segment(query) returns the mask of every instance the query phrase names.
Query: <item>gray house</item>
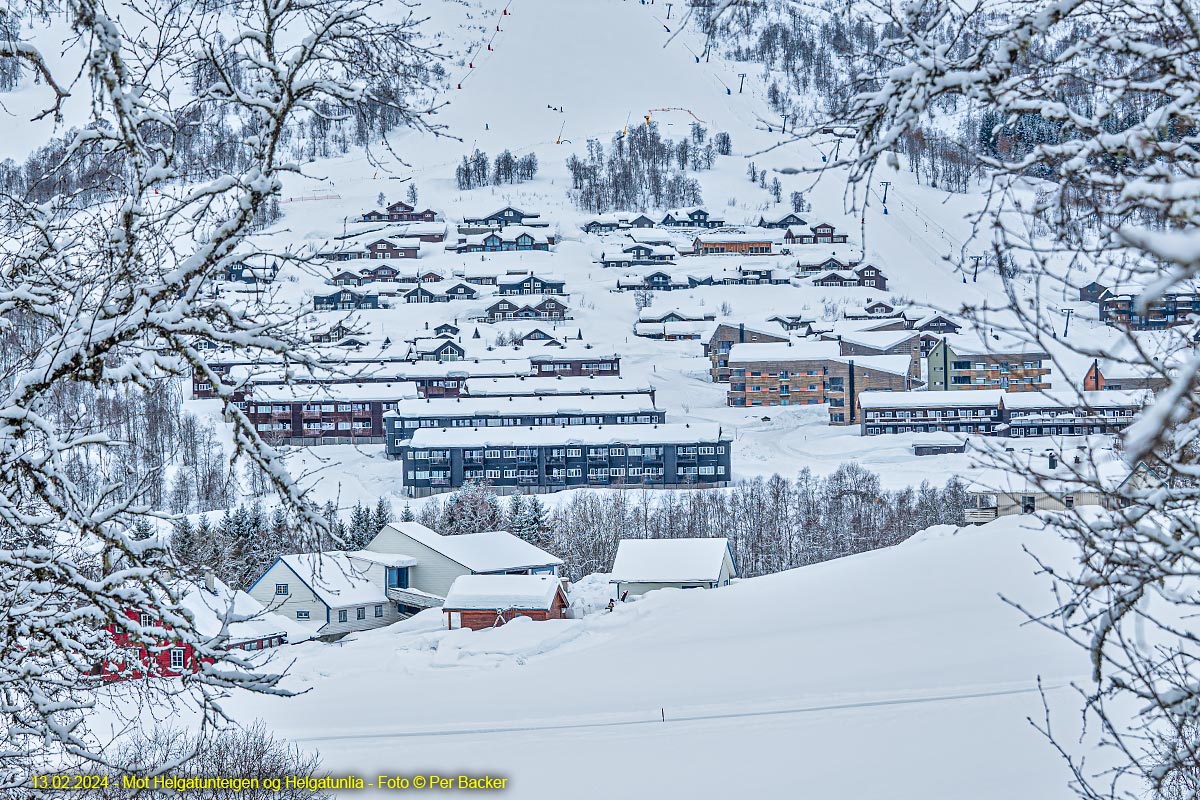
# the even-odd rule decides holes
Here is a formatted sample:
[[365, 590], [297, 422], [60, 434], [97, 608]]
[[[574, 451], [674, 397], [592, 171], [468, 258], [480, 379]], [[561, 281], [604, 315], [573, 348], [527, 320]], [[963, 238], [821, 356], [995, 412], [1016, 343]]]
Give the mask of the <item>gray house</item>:
[[367, 550], [383, 554], [397, 550], [413, 555], [414, 565], [406, 569], [404, 586], [387, 586], [387, 596], [402, 605], [425, 603], [420, 607], [428, 607], [429, 598], [435, 598], [434, 605], [440, 605], [456, 578], [462, 575], [499, 574], [541, 574], [557, 576], [563, 561], [506, 531], [444, 536], [416, 522], [394, 522], [384, 527], [368, 545]]

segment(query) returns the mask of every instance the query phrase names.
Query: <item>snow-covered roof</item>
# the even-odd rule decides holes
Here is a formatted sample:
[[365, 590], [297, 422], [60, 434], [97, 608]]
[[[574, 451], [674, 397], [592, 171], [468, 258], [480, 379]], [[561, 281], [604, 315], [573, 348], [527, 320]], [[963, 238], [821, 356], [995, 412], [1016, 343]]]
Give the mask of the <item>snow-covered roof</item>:
[[368, 562], [387, 567], [413, 567], [419, 562], [414, 557], [403, 554], [377, 552], [368, 550], [347, 551], [348, 556], [355, 560]]
[[562, 560], [506, 531], [495, 531], [456, 535], [441, 535], [417, 522], [392, 522], [389, 526], [419, 543], [476, 573], [488, 573], [509, 570], [562, 565]]
[[913, 363], [909, 356], [901, 355], [883, 355], [881, 356], [839, 356], [831, 358], [832, 361], [847, 364], [853, 363], [855, 367], [862, 370], [883, 372], [901, 376], [908, 375]]
[[1153, 400], [1154, 394], [1148, 390], [1120, 390], [1080, 391], [1065, 390], [1061, 391], [1018, 392], [1005, 395], [1004, 406], [1010, 410], [1026, 410], [1056, 408], [1067, 410], [1078, 408], [1090, 408], [1097, 409], [1118, 407], [1127, 408], [1140, 408]]
[[736, 231], [705, 233], [698, 234], [695, 238], [702, 244], [711, 243], [738, 242], [766, 242], [770, 243], [782, 241], [783, 232], [777, 229], [764, 229], [749, 231]]
[[319, 384], [273, 384], [255, 383], [247, 398], [249, 403], [280, 402], [300, 402], [321, 403], [381, 401], [389, 402], [408, 397], [413, 397], [417, 394], [414, 383], [398, 382], [378, 382]]
[[919, 446], [933, 446], [954, 447], [962, 445], [966, 440], [967, 436], [948, 432], [933, 432], [929, 433], [918, 433], [912, 434], [912, 442], [914, 447]]
[[287, 617], [265, 609], [263, 605], [243, 591], [235, 591], [218, 579], [214, 579], [213, 592], [200, 585], [190, 584], [180, 588], [180, 605], [192, 613], [197, 632], [206, 637], [215, 637], [222, 633], [223, 626], [231, 644], [278, 634], [285, 634], [291, 644], [311, 637], [310, 632]]
[[685, 320], [685, 321], [653, 322], [636, 322], [634, 331], [637, 336], [689, 335], [694, 334], [701, 335], [705, 332], [715, 327], [715, 323], [708, 321]]
[[657, 410], [647, 395], [590, 394], [561, 396], [555, 395], [487, 397], [432, 398], [400, 401], [388, 416], [410, 417], [451, 417], [502, 416], [508, 414], [570, 414], [643, 413]]
[[620, 582], [681, 583], [696, 581], [715, 581], [719, 578], [724, 560], [729, 551], [726, 538], [682, 538], [678, 539], [624, 539], [620, 541], [612, 570], [611, 579]]
[[583, 425], [560, 427], [547, 426], [525, 427], [449, 428], [445, 429], [427, 428], [418, 429], [409, 443], [411, 449], [456, 447], [482, 448], [508, 445], [520, 446], [593, 445], [597, 446], [630, 444], [635, 445], [713, 443], [723, 440], [720, 426], [712, 423], [694, 424], [634, 424], [591, 426]]
[[993, 406], [997, 407], [1006, 394], [1003, 390], [953, 390], [949, 391], [916, 391], [900, 392], [870, 391], [862, 392], [859, 396], [859, 404], [864, 410], [874, 408], [966, 407]]
[[545, 575], [462, 575], [455, 579], [444, 601], [443, 610], [506, 610], [513, 609], [550, 610], [562, 586], [558, 577]]
[[645, 307], [639, 311], [638, 320], [642, 322], [662, 322], [666, 316], [675, 315], [684, 320], [702, 321], [715, 319], [715, 312], [707, 311], [701, 308], [662, 307], [658, 308]]
[[479, 397], [531, 394], [546, 395], [565, 395], [599, 393], [604, 394], [647, 394], [653, 391], [653, 385], [620, 376], [605, 377], [601, 376], [561, 376], [556, 378], [478, 378], [469, 380], [464, 388], [467, 395]]
[[912, 330], [897, 330], [893, 331], [863, 331], [838, 333], [837, 335], [844, 342], [880, 350], [890, 349], [920, 338], [921, 332]]
[[294, 554], [281, 556], [280, 560], [307, 584], [325, 605], [335, 608], [372, 603], [384, 603], [388, 602], [383, 586], [369, 579], [365, 565], [355, 563], [351, 553], [340, 551], [330, 551], [322, 553]]
[[736, 343], [732, 346], [728, 356], [730, 366], [735, 362], [793, 361], [829, 359], [839, 356], [838, 343], [830, 341], [797, 341], [784, 343], [773, 342], [769, 343]]
[[954, 353], [960, 356], [1022, 357], [1031, 356], [1044, 360], [1049, 358], [1048, 354], [1034, 343], [1030, 343], [1008, 333], [993, 330], [938, 334], [938, 338], [947, 342]]

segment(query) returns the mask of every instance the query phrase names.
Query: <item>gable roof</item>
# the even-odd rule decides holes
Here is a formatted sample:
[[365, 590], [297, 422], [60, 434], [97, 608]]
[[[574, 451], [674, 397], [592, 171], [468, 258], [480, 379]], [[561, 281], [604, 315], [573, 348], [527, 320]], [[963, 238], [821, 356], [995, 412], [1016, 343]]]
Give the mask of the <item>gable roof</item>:
[[[342, 551], [329, 551], [321, 553], [295, 554], [280, 556], [279, 560], [310, 588], [320, 601], [330, 608], [388, 602], [383, 586], [370, 580], [364, 564], [356, 564], [352, 558], [355, 554]], [[411, 566], [417, 562], [409, 557], [405, 566]], [[407, 558], [396, 554], [388, 554], [398, 558]]]
[[612, 581], [631, 582], [662, 582], [677, 583], [695, 581], [717, 581], [725, 558], [730, 554], [726, 538], [682, 538], [678, 539], [624, 539], [619, 542], [611, 577]]
[[562, 560], [521, 539], [506, 531], [500, 531], [444, 536], [416, 522], [393, 522], [388, 525], [400, 533], [476, 573], [483, 573], [522, 568], [562, 565]]
[[461, 575], [454, 580], [443, 604], [443, 610], [500, 610], [517, 609], [548, 610], [552, 607], [557, 595], [562, 591], [560, 578], [547, 575]]

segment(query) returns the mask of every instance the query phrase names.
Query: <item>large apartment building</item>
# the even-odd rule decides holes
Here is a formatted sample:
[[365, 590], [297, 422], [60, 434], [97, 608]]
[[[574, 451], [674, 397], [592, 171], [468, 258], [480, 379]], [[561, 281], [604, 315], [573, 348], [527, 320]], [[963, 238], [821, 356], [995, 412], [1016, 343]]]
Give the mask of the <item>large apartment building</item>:
[[471, 480], [487, 480], [500, 495], [518, 492], [537, 493], [589, 486], [643, 486], [651, 488], [710, 487], [726, 485], [731, 475], [731, 439], [715, 424], [666, 424], [557, 427], [419, 429], [400, 451], [405, 492], [415, 498], [452, 490]]
[[1135, 330], [1159, 330], [1178, 325], [1200, 316], [1200, 292], [1168, 292], [1149, 302], [1145, 308], [1141, 307], [1141, 296], [1144, 290], [1137, 287], [1116, 287], [1102, 291], [1099, 297], [1099, 319], [1109, 325]]
[[411, 439], [418, 430], [433, 428], [473, 428], [646, 424], [665, 422], [665, 411], [656, 408], [649, 394], [612, 395], [602, 394], [584, 396], [466, 397], [397, 401], [383, 419], [387, 434], [388, 457], [398, 457], [407, 440]]
[[744, 324], [733, 325], [720, 323], [704, 347], [704, 353], [711, 361], [710, 376], [713, 382], [728, 382], [730, 375], [728, 363], [729, 352], [735, 344], [756, 343], [787, 343], [788, 337], [747, 328]]
[[989, 349], [960, 337], [945, 337], [930, 350], [926, 360], [929, 389], [941, 391], [980, 390], [1002, 390], [1010, 392], [1043, 391], [1049, 389], [1050, 357], [1047, 353], [1030, 348]]
[[865, 436], [904, 433], [927, 433], [940, 432], [978, 434], [991, 434], [1003, 423], [1001, 402], [1004, 395], [1002, 390], [991, 389], [966, 393], [957, 391], [871, 392], [861, 393], [858, 398], [861, 432]]
[[965, 393], [953, 391], [871, 392], [859, 395], [862, 435], [917, 433], [959, 433], [1020, 438], [1050, 436], [1076, 436], [1114, 434], [1130, 425], [1153, 398], [1150, 391], [1034, 392], [1014, 393], [994, 389]]
[[911, 376], [911, 357], [907, 355], [870, 356], [842, 355], [840, 343], [834, 341], [810, 342], [790, 343], [751, 343], [734, 345], [729, 352], [730, 388], [727, 394], [727, 403], [733, 407], [780, 406], [828, 404], [830, 424], [853, 424], [857, 419], [856, 397], [864, 391], [888, 391], [901, 392], [911, 389], [917, 381]]

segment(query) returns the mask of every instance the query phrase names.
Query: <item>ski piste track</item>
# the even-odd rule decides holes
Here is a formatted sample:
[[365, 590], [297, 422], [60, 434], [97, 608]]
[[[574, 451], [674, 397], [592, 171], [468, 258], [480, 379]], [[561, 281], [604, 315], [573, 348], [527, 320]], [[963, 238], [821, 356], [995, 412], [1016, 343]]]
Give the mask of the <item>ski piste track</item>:
[[310, 743], [438, 736], [465, 736], [487, 734], [625, 727], [757, 718], [845, 711], [893, 706], [907, 706], [975, 700], [1020, 695], [1035, 695], [1059, 691], [1070, 686], [1070, 680], [1062, 679], [1008, 687], [965, 687], [951, 692], [854, 700], [840, 702], [758, 709], [745, 711], [703, 712], [687, 708], [657, 709], [635, 717], [631, 715], [624, 719], [580, 718], [525, 724], [480, 726], [456, 728], [431, 728], [293, 737], [294, 741]]

